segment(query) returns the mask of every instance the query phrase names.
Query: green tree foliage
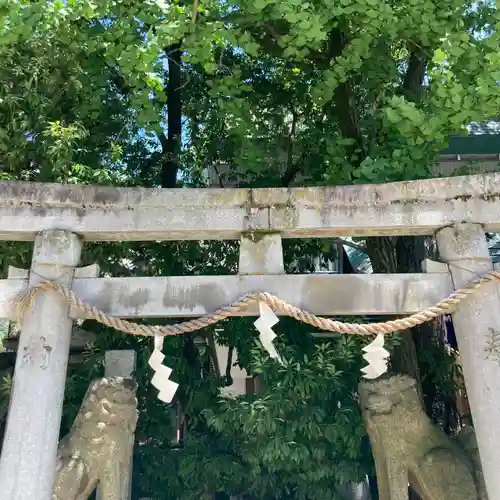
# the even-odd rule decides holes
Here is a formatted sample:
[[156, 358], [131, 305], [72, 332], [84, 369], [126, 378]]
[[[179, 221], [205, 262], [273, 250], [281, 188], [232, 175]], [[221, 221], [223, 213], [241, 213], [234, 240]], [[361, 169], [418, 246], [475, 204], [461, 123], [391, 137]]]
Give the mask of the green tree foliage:
[[[189, 138], [182, 165], [203, 167], [219, 158], [261, 175], [284, 174], [282, 167], [295, 168], [305, 181], [335, 183], [398, 180], [427, 176], [429, 165], [450, 136], [462, 132], [471, 121], [483, 121], [497, 116], [499, 107], [497, 11], [490, 2], [409, 2], [397, 5], [381, 0], [308, 3], [263, 1], [232, 3], [207, 0], [197, 4], [198, 16], [193, 24], [193, 5], [161, 2], [73, 1], [63, 2], [9, 2], [4, 14], [0, 42], [5, 84], [3, 102], [16, 115], [2, 114], [11, 128], [20, 120], [21, 129], [10, 131], [17, 137], [51, 121], [78, 122], [90, 131], [89, 120], [94, 119], [92, 135], [122, 113], [130, 113], [135, 126], [160, 135], [165, 121], [165, 65], [174, 45], [181, 42], [183, 74], [185, 133]], [[38, 110], [37, 116], [24, 118], [12, 101]], [[63, 99], [67, 107], [66, 115], [51, 117], [51, 110], [58, 112]], [[82, 129], [70, 129], [66, 141], [83, 133]], [[5, 143], [9, 148], [24, 151], [26, 144]], [[117, 115], [113, 105], [119, 91], [121, 108]], [[105, 119], [99, 115], [104, 108], [112, 114]], [[292, 161], [287, 153], [292, 145]]]
[[[497, 118], [500, 107], [499, 13], [492, 1], [424, 0], [286, 0], [197, 0], [190, 2], [155, 0], [9, 0], [0, 3], [0, 179], [165, 187], [202, 185], [207, 167], [219, 173], [221, 185], [287, 186], [294, 182], [311, 185], [367, 183], [428, 177], [437, 154], [451, 135], [464, 134], [467, 124]], [[253, 326], [244, 320], [225, 322], [221, 338], [239, 351], [239, 363], [265, 380], [263, 394], [231, 402], [218, 398], [218, 388], [226, 382], [208, 373], [209, 349], [195, 347], [192, 335], [166, 341], [167, 362], [180, 383], [179, 400], [182, 415], [187, 417], [188, 432], [182, 451], [171, 445], [176, 432], [171, 410], [157, 400], [146, 364], [150, 347], [146, 340], [127, 338], [89, 323], [84, 327], [98, 331], [96, 344], [87, 350], [85, 364], [69, 375], [64, 430], [70, 423], [90, 377], [102, 373], [103, 350], [130, 346], [138, 351], [141, 417], [137, 435], [137, 486], [144, 497], [181, 499], [210, 498], [218, 491], [237, 493], [247, 500], [275, 498], [311, 499], [338, 498], [337, 484], [358, 479], [370, 468], [355, 393], [360, 364], [358, 339], [312, 340], [301, 325], [283, 320], [277, 328], [286, 364], [283, 368], [271, 362], [255, 347]], [[237, 246], [231, 243], [87, 244], [85, 263], [96, 261], [113, 276], [235, 273]], [[416, 260], [413, 247], [406, 240], [378, 239], [367, 242], [374, 270], [409, 271], [412, 263], [400, 260], [404, 253]], [[2, 264], [28, 265], [29, 247], [1, 244]], [[322, 242], [287, 244], [287, 260], [321, 251]]]

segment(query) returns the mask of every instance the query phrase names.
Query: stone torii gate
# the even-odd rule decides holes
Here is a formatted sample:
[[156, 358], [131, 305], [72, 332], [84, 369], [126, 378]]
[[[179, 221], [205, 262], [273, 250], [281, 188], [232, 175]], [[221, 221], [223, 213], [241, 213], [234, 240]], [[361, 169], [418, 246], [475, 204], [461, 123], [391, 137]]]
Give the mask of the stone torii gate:
[[[27, 278], [17, 273], [0, 282], [0, 318], [11, 318], [12, 311], [7, 299], [44, 279], [70, 287], [76, 296], [111, 315], [124, 318], [194, 317], [210, 313], [250, 292], [265, 291], [317, 315], [409, 315], [430, 306], [492, 268], [484, 231], [500, 232], [500, 173], [379, 185], [320, 188], [268, 189], [181, 189], [169, 190], [0, 182], [0, 240], [34, 241], [33, 261]], [[17, 356], [14, 384], [0, 465], [0, 482], [3, 500], [51, 500], [72, 324], [77, 315], [56, 292], [37, 293], [32, 309], [25, 316]], [[444, 266], [426, 274], [362, 275], [284, 275], [281, 238], [320, 238], [346, 236], [425, 235], [435, 234]], [[500, 298], [498, 285], [491, 284], [478, 291], [454, 312], [454, 321], [489, 499], [500, 499], [500, 361], [485, 355], [485, 347], [491, 340], [491, 333], [500, 331]], [[77, 268], [84, 241], [204, 240], [241, 240], [239, 275], [130, 278], [98, 278], [88, 269]], [[251, 307], [240, 315], [257, 315], [257, 310]]]

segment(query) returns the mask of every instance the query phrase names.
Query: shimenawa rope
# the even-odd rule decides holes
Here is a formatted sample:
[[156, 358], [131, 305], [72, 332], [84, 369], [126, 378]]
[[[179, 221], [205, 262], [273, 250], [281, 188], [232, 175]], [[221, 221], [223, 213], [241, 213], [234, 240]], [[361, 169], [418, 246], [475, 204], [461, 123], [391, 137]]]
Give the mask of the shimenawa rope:
[[20, 322], [26, 312], [31, 306], [34, 295], [41, 291], [55, 291], [61, 294], [70, 305], [83, 311], [88, 319], [93, 319], [103, 324], [128, 334], [144, 336], [164, 336], [179, 335], [196, 331], [207, 326], [217, 323], [247, 308], [253, 302], [264, 301], [276, 313], [292, 317], [299, 321], [306, 323], [324, 330], [343, 334], [368, 335], [387, 334], [405, 330], [432, 320], [444, 314], [452, 312], [459, 303], [487, 283], [494, 281], [500, 281], [500, 272], [491, 271], [486, 274], [473, 280], [465, 287], [455, 291], [446, 298], [433, 306], [407, 317], [379, 323], [359, 324], [347, 323], [317, 316], [287, 303], [275, 296], [266, 292], [259, 292], [248, 294], [229, 305], [203, 317], [172, 325], [151, 326], [139, 324], [111, 316], [78, 298], [68, 287], [47, 281], [40, 282], [21, 295], [16, 302], [14, 310], [16, 320]]

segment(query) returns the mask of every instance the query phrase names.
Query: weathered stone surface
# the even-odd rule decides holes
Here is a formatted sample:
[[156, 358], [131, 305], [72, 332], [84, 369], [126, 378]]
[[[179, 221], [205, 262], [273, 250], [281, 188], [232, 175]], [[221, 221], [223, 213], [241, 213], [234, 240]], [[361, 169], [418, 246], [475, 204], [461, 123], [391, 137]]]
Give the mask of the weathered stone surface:
[[99, 484], [101, 500], [121, 500], [128, 498], [129, 490], [128, 480], [130, 469], [131, 450], [134, 442], [134, 435], [138, 417], [136, 393], [137, 385], [133, 380], [119, 377], [98, 379], [90, 385], [71, 431], [61, 440], [58, 450], [56, 476], [52, 500], [86, 500]]
[[13, 240], [32, 240], [38, 231], [49, 228], [65, 229], [81, 234], [86, 240], [103, 241], [132, 240], [173, 240], [238, 239], [243, 231], [280, 232], [284, 238], [304, 238], [311, 237], [431, 234], [441, 227], [463, 221], [482, 223], [488, 231], [500, 231], [500, 173], [433, 179], [375, 185], [363, 185], [317, 188], [219, 189], [175, 189], [171, 190], [47, 184], [5, 181], [0, 183], [0, 239]]
[[384, 500], [408, 500], [408, 482], [423, 500], [487, 500], [480, 474], [475, 468], [477, 464], [474, 458], [474, 440], [470, 436], [464, 439], [465, 448], [449, 437], [436, 425], [431, 421], [422, 408], [416, 388], [415, 380], [407, 376], [393, 376], [375, 381], [361, 381], [359, 388], [360, 403], [372, 447], [376, 468], [380, 498]]
[[[26, 310], [23, 318], [13, 385], [5, 434], [0, 462], [1, 500], [24, 500], [28, 499], [47, 500], [51, 498], [64, 393], [72, 327], [72, 322], [68, 313], [68, 303], [58, 294], [51, 292], [35, 296], [30, 308]], [[80, 262], [81, 240], [77, 235], [58, 230], [46, 230], [37, 235], [33, 251], [29, 285], [33, 286], [44, 279], [71, 287], [73, 270]], [[0, 296], [0, 300], [6, 300], [6, 296]]]
[[273, 275], [285, 273], [283, 255], [282, 240], [280, 234], [272, 234], [258, 235], [253, 233], [244, 236], [240, 239], [239, 262], [238, 275], [264, 275], [269, 274]]
[[[115, 377], [132, 378], [135, 373], [136, 365], [136, 350], [107, 350], [105, 353], [105, 378]], [[123, 500], [131, 500], [132, 486], [133, 452], [132, 446], [129, 451], [131, 453], [129, 462], [130, 466], [128, 475], [124, 472], [122, 475], [122, 481], [126, 483], [123, 488], [124, 492], [128, 486], [129, 491], [126, 496], [123, 497]], [[99, 485], [96, 491], [95, 500], [102, 500]]]
[[[500, 427], [498, 423], [500, 419], [500, 359], [497, 354], [499, 345], [500, 319], [500, 286], [497, 282], [489, 286], [479, 289], [465, 301], [459, 304], [453, 315], [453, 321], [468, 399], [473, 419], [487, 491], [491, 500], [500, 499]], [[456, 289], [462, 287], [472, 280], [491, 271], [493, 266], [484, 229], [481, 224], [462, 223], [451, 227], [444, 228], [436, 234], [436, 240], [441, 260], [449, 265], [449, 271]]]
[[116, 377], [133, 378], [136, 367], [136, 350], [107, 350], [105, 353], [105, 376], [109, 378]]
[[488, 500], [488, 497], [481, 464], [478, 445], [474, 428], [469, 426], [463, 428], [455, 439], [456, 441], [467, 454], [471, 461], [473, 466], [475, 478], [479, 496], [479, 500]]
[[[454, 291], [449, 273], [434, 273], [429, 274], [404, 274], [336, 275], [332, 274], [209, 276], [107, 278], [73, 280], [72, 289], [79, 298], [92, 304], [111, 315], [129, 318], [190, 317], [211, 313], [251, 292], [264, 291], [274, 294], [289, 303], [319, 315], [411, 314], [434, 304]], [[27, 288], [27, 281], [13, 280], [0, 280], [0, 297], [13, 297]], [[12, 307], [8, 301], [0, 301], [0, 318], [10, 318]], [[242, 316], [258, 315], [258, 307], [254, 305], [237, 313]], [[494, 284], [484, 287], [492, 289]]]

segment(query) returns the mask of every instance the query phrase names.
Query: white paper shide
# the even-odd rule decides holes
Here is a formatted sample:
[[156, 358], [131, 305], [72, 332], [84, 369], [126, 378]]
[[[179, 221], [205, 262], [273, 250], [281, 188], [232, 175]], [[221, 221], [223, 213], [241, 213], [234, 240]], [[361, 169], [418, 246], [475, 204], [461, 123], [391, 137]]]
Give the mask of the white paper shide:
[[178, 387], [178, 384], [170, 380], [170, 376], [172, 373], [172, 369], [162, 364], [163, 363], [165, 356], [162, 352], [163, 342], [163, 337], [157, 336], [155, 338], [155, 348], [149, 360], [149, 366], [153, 369], [155, 373], [151, 381], [152, 385], [159, 390], [158, 398], [165, 403], [169, 403], [172, 401]]
[[260, 334], [259, 339], [264, 349], [268, 352], [270, 357], [276, 360], [280, 363], [283, 364], [282, 360], [272, 341], [276, 338], [276, 335], [272, 329], [273, 326], [279, 322], [279, 319], [269, 306], [264, 302], [260, 300], [259, 305], [260, 316], [254, 323], [254, 325]]
[[376, 379], [388, 370], [388, 358], [390, 357], [390, 353], [384, 348], [384, 334], [378, 334], [374, 341], [369, 344], [362, 349], [366, 353], [362, 356], [368, 363], [368, 365], [361, 369], [364, 378], [369, 379]]

